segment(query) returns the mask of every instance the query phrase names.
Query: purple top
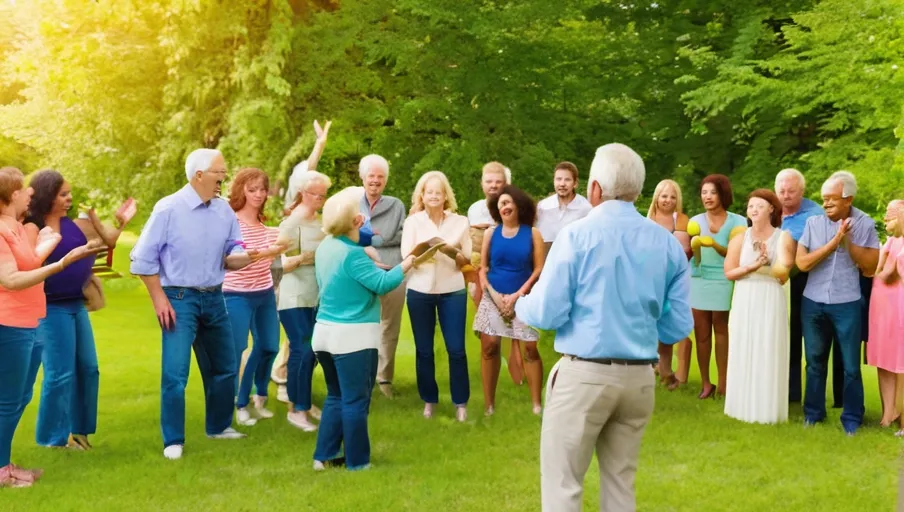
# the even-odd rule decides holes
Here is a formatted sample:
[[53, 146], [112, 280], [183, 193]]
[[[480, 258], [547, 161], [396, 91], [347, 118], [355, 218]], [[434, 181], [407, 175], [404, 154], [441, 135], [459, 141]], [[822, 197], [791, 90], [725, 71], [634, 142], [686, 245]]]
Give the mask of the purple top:
[[[50, 277], [45, 281], [44, 290], [48, 302], [53, 302], [77, 299], [83, 299], [83, 288], [90, 276], [94, 262], [94, 258], [88, 257], [72, 263], [61, 272]], [[85, 236], [75, 223], [67, 217], [62, 217], [60, 221], [61, 240], [45, 262], [45, 266], [52, 264], [60, 260], [73, 249], [86, 244], [87, 240]]]

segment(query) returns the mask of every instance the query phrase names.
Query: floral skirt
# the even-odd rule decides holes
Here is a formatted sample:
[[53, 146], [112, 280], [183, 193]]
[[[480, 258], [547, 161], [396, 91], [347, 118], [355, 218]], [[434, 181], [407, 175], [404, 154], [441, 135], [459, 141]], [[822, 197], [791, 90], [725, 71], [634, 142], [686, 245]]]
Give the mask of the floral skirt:
[[482, 297], [475, 316], [473, 326], [474, 331], [492, 336], [497, 336], [530, 342], [538, 341], [539, 337], [538, 331], [523, 323], [516, 316], [508, 325], [505, 321], [489, 294], [485, 292]]

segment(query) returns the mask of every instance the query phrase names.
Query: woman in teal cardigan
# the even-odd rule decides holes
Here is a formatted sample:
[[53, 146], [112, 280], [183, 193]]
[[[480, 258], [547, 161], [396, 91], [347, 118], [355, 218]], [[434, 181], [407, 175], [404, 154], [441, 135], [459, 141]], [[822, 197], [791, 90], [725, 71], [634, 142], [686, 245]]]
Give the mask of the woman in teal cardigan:
[[[356, 187], [343, 190], [326, 201], [322, 214], [323, 230], [329, 236], [321, 242], [315, 253], [315, 272], [320, 291], [320, 302], [313, 334], [312, 347], [323, 370], [327, 386], [327, 397], [325, 401], [314, 456], [314, 470], [321, 470], [328, 466], [345, 464], [349, 470], [364, 469], [370, 467], [370, 447], [367, 423], [371, 393], [376, 378], [378, 351], [382, 334], [379, 296], [386, 294], [402, 284], [405, 272], [412, 268], [415, 256], [410, 256], [388, 271], [380, 269], [358, 244], [359, 230], [365, 220], [359, 209], [363, 189]], [[344, 441], [344, 457], [340, 457], [340, 448]]]

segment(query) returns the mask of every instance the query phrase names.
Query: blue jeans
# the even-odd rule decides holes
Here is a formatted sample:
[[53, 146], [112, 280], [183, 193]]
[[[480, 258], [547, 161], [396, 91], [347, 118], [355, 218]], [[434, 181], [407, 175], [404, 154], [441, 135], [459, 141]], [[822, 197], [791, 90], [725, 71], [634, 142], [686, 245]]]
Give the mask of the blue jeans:
[[307, 411], [311, 409], [312, 401], [312, 382], [314, 369], [317, 363], [311, 344], [316, 315], [316, 308], [293, 308], [279, 311], [279, 317], [289, 340], [289, 355], [287, 363], [287, 392], [289, 400], [295, 411]]
[[346, 467], [350, 470], [360, 469], [370, 464], [370, 446], [367, 423], [372, 390], [375, 382], [378, 359], [378, 349], [367, 349], [344, 354], [333, 354], [326, 352], [317, 352], [317, 357], [322, 367], [328, 392], [324, 405], [315, 448], [314, 460], [325, 462], [337, 458], [344, 441]]
[[249, 331], [253, 338], [253, 346], [240, 380], [237, 396], [236, 408], [244, 408], [249, 404], [252, 382], [258, 396], [267, 397], [271, 369], [279, 348], [279, 320], [277, 316], [275, 293], [273, 287], [266, 290], [253, 292], [225, 292], [224, 297], [230, 321], [235, 346], [236, 366], [236, 374], [238, 374], [243, 351], [247, 348]]
[[66, 446], [70, 434], [90, 435], [96, 433], [99, 381], [99, 370], [93, 331], [83, 299], [47, 303], [47, 315], [40, 323], [37, 335], [44, 345], [42, 358], [44, 373], [35, 437], [38, 445], [62, 447]]
[[439, 402], [439, 392], [435, 377], [434, 341], [437, 317], [440, 325], [449, 359], [449, 371], [452, 402], [456, 405], [466, 405], [470, 397], [469, 378], [465, 342], [465, 327], [467, 311], [467, 295], [465, 290], [441, 294], [427, 294], [408, 289], [407, 294], [408, 308], [416, 349], [416, 371], [418, 390], [421, 398], [424, 402], [434, 404]]
[[235, 353], [230, 323], [222, 291], [204, 292], [190, 288], [166, 287], [164, 291], [175, 313], [175, 328], [162, 331], [161, 424], [164, 446], [185, 444], [185, 393], [191, 362], [191, 350], [194, 349], [205, 392], [206, 415], [205, 428], [208, 435], [219, 434], [232, 424], [236, 374]]
[[25, 409], [32, 397], [32, 390], [41, 360], [41, 345], [37, 340], [37, 330], [33, 328], [19, 328], [0, 325], [0, 387], [0, 468], [10, 464], [11, 446], [15, 431]]
[[841, 355], [844, 372], [843, 410], [841, 420], [844, 429], [849, 432], [854, 431], [861, 425], [864, 413], [864, 394], [860, 368], [860, 360], [862, 305], [860, 300], [841, 304], [825, 304], [816, 302], [804, 297], [801, 305], [802, 328], [805, 346], [806, 368], [806, 380], [803, 410], [806, 422], [820, 422], [826, 418], [826, 381], [829, 352], [832, 346], [833, 336], [837, 340]]

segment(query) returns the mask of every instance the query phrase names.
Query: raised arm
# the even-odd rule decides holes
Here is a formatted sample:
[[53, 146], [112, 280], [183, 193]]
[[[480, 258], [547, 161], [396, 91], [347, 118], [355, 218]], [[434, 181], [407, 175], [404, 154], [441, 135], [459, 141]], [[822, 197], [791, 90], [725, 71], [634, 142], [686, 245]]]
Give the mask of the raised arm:
[[308, 164], [308, 170], [316, 170], [326, 144], [329, 130], [332, 122], [328, 120], [322, 130], [317, 120], [315, 120], [314, 125], [316, 140], [312, 151], [307, 160]]
[[137, 212], [137, 203], [134, 199], [129, 198], [116, 210], [115, 217], [117, 227], [108, 226], [102, 223], [93, 207], [87, 212], [88, 218], [96, 233], [107, 247], [111, 249], [115, 247], [119, 237], [126, 226], [134, 217]]
[[[15, 257], [5, 237], [0, 236], [0, 286], [11, 291], [18, 291], [26, 289], [41, 283], [51, 276], [63, 271], [67, 266], [74, 262], [89, 256], [96, 255], [103, 247], [91, 242], [83, 246], [73, 249], [57, 262], [31, 270], [19, 270]], [[42, 243], [39, 237], [38, 242]]]
[[835, 251], [850, 228], [850, 219], [847, 219], [841, 223], [838, 231], [835, 235], [827, 244], [812, 251], [808, 250], [811, 243], [811, 238], [810, 221], [805, 227], [804, 232], [798, 244], [795, 261], [798, 268], [803, 272], [808, 272], [820, 263], [830, 254]]

